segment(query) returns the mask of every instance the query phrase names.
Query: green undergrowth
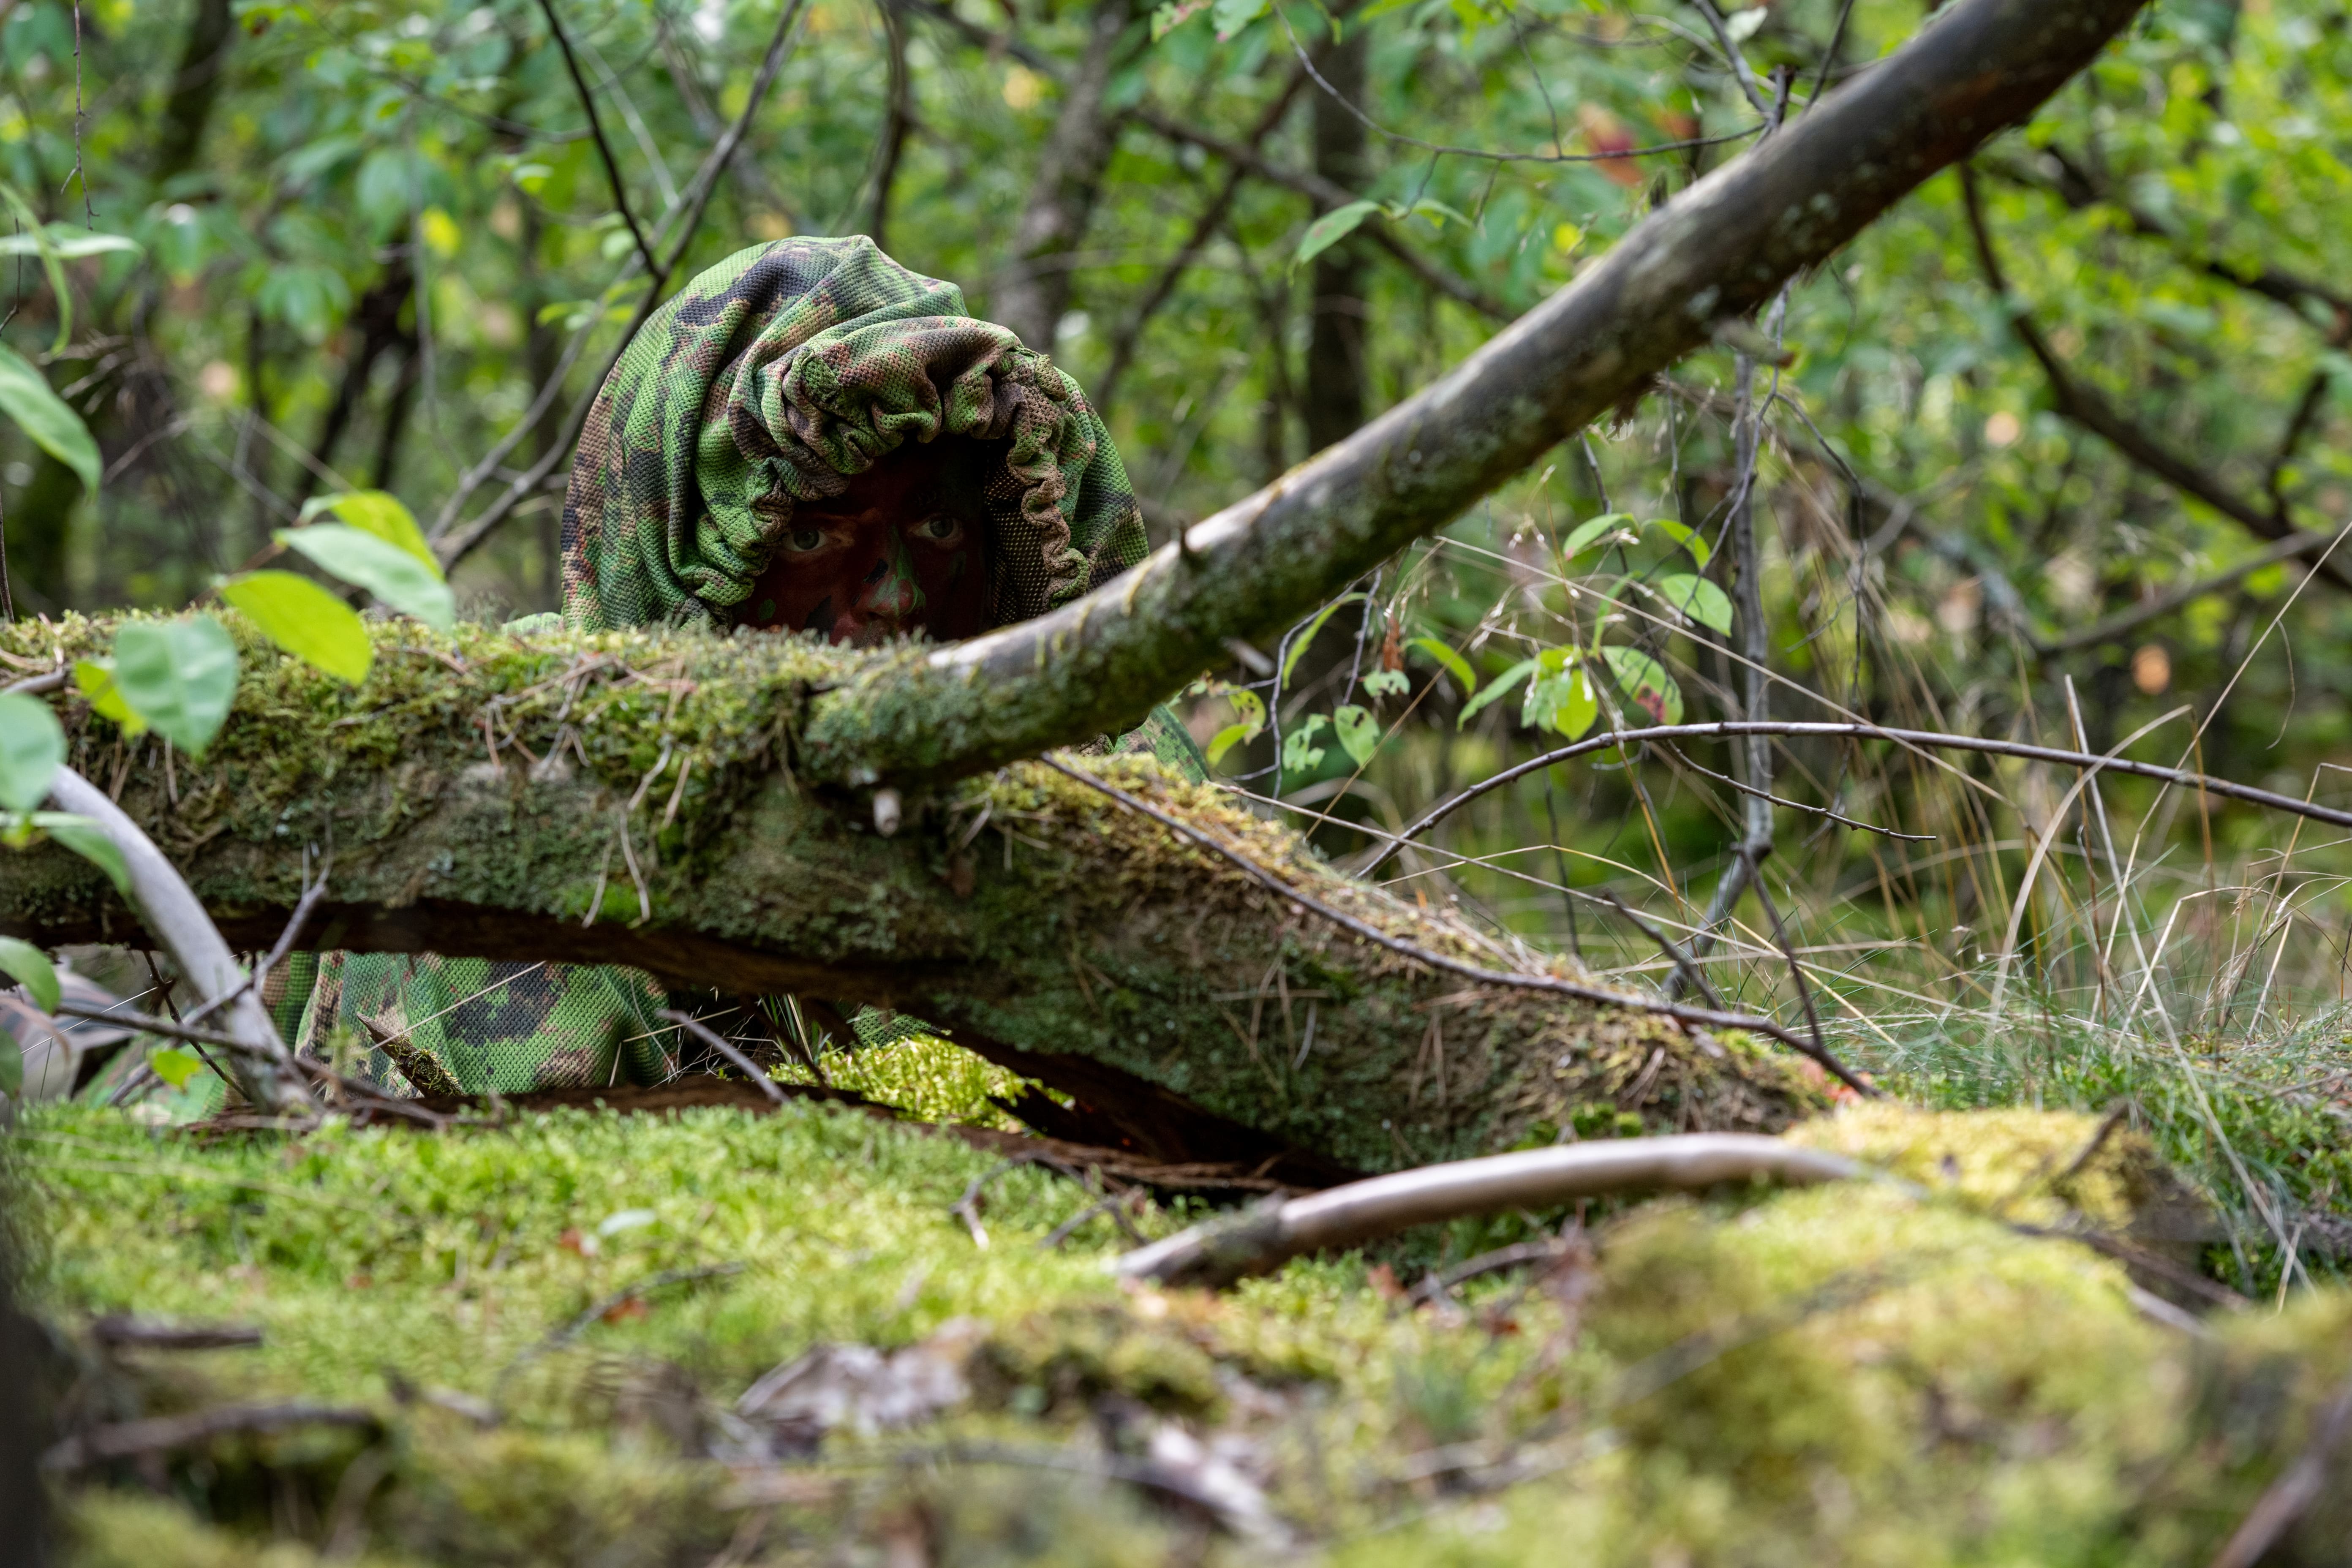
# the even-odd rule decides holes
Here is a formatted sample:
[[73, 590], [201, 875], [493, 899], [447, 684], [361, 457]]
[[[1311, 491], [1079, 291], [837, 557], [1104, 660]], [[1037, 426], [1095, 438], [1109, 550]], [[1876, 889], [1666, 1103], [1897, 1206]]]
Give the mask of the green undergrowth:
[[[1119, 1288], [1102, 1266], [1127, 1243], [1106, 1216], [1085, 1221], [1058, 1250], [1040, 1244], [1096, 1202], [1076, 1182], [831, 1106], [794, 1104], [770, 1117], [714, 1109], [660, 1118], [560, 1112], [495, 1130], [209, 1136], [76, 1105], [29, 1111], [6, 1146], [6, 1180], [27, 1241], [31, 1302], [70, 1347], [50, 1381], [70, 1408], [129, 1415], [294, 1397], [372, 1410], [382, 1433], [312, 1428], [182, 1451], [157, 1474], [98, 1468], [63, 1492], [79, 1565], [313, 1562], [322, 1549], [379, 1563], [1190, 1563], [1314, 1559], [1344, 1564], [2200, 1563], [2308, 1439], [2315, 1411], [2352, 1371], [2352, 1296], [2321, 1289], [2191, 1327], [2090, 1249], [2016, 1228], [2130, 1223], [2162, 1184], [2147, 1143], [2084, 1114], [1954, 1116], [1864, 1107], [1795, 1134], [1881, 1164], [1901, 1182], [1651, 1202], [1581, 1230], [1559, 1269], [1475, 1280], [1433, 1307], [1401, 1300], [1398, 1262], [1310, 1258], [1226, 1294]], [[826, 1342], [957, 1357], [967, 1395], [907, 1427], [836, 1430], [814, 1449], [761, 1458], [733, 1403], [761, 1373]], [[86, 1325], [108, 1311], [259, 1326], [259, 1349], [100, 1354]], [[2271, 1562], [2339, 1561], [2352, 1485], [2334, 1485]], [[951, 1208], [979, 1181], [983, 1247]], [[1189, 1215], [1145, 1203], [1132, 1220], [1158, 1235]], [[1469, 1232], [1428, 1239], [1425, 1256], [1458, 1262]]]
[[1952, 1110], [2021, 1104], [2096, 1111], [2120, 1109], [2172, 1165], [2214, 1199], [2222, 1224], [2206, 1258], [2213, 1272], [2251, 1294], [2273, 1297], [2291, 1272], [2296, 1283], [2352, 1279], [2352, 1008], [2325, 1007], [2294, 1024], [2189, 1036], [2179, 1042], [2105, 1028], [2056, 1007], [2030, 1012], [2023, 1007], [1997, 1031], [1966, 1013], [1885, 1040], [1855, 1034], [1841, 1047], [1914, 1101]]

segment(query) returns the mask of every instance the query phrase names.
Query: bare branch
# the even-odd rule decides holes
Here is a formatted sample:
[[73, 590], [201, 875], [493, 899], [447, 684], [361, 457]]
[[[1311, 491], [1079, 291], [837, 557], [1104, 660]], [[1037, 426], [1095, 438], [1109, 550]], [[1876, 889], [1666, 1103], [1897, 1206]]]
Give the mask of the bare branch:
[[[50, 789], [59, 808], [92, 819], [116, 846], [129, 868], [132, 899], [148, 927], [200, 994], [226, 994], [247, 978], [228, 945], [175, 868], [109, 795], [71, 769], [60, 766]], [[235, 1043], [238, 1085], [256, 1107], [275, 1113], [308, 1115], [316, 1110], [294, 1071], [292, 1059], [267, 1011], [248, 989], [230, 1001], [221, 1043]]]
[[1268, 1270], [1307, 1252], [1349, 1247], [1422, 1225], [1519, 1208], [1542, 1210], [1589, 1197], [1643, 1191], [1698, 1191], [1731, 1184], [1813, 1184], [1867, 1176], [1867, 1168], [1843, 1157], [1756, 1134], [1714, 1132], [1559, 1145], [1399, 1172], [1286, 1201], [1270, 1201], [1124, 1255], [1111, 1266], [1121, 1278], [1171, 1283], [1220, 1285]]
[[[1960, 170], [1965, 211], [1986, 281], [2003, 300], [2013, 331], [2046, 374], [2059, 414], [2105, 440], [2130, 462], [2266, 540], [2284, 541], [2295, 531], [2284, 511], [2265, 511], [2234, 493], [2218, 479], [2168, 447], [2114, 406], [2102, 394], [2077, 379], [2060, 359], [2006, 280], [1984, 216], [1979, 185], [1971, 168], [1964, 163]], [[2352, 588], [2352, 568], [2319, 559], [2320, 549], [2301, 552], [2316, 560], [2318, 570], [2338, 587]]]
[[1921, 36], [1827, 98], [1795, 123], [1655, 211], [1593, 266], [1436, 383], [1255, 495], [1199, 524], [1126, 576], [1048, 616], [881, 668], [817, 698], [803, 738], [807, 776], [852, 785], [902, 784], [970, 772], [1119, 728], [1219, 658], [1226, 637], [1263, 637], [1465, 509], [1715, 333], [1716, 324], [1760, 306], [1795, 272], [1829, 256], [1892, 203], [2045, 100], [2137, 11], [2138, 0], [1957, 0]]
[[581, 70], [571, 42], [559, 19], [552, 0], [539, 0], [539, 5], [564, 61], [587, 117], [590, 135], [604, 167], [616, 208], [631, 236], [638, 257], [653, 280], [653, 292], [657, 295], [667, 278], [667, 268], [653, 250], [630, 205], [622, 172], [604, 132], [593, 94]]

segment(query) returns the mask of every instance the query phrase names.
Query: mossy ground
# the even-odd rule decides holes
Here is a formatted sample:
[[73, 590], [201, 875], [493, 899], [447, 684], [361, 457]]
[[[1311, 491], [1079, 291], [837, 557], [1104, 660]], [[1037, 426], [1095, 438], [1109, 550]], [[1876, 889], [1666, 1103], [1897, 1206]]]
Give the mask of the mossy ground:
[[[251, 1562], [265, 1541], [289, 1568], [327, 1544], [383, 1563], [1190, 1563], [1318, 1555], [1335, 1563], [2200, 1563], [2307, 1437], [2312, 1410], [2352, 1371], [2352, 1297], [2317, 1290], [2189, 1332], [2147, 1317], [2116, 1266], [2074, 1244], [2023, 1236], [2008, 1220], [2119, 1219], [2145, 1149], [2127, 1133], [2077, 1172], [2096, 1119], [2017, 1111], [1979, 1120], [1877, 1109], [1799, 1131], [1887, 1163], [1907, 1183], [1643, 1204], [1593, 1223], [1587, 1253], [1541, 1281], [1484, 1279], [1437, 1307], [1408, 1308], [1392, 1280], [1505, 1237], [1493, 1226], [1426, 1236], [1386, 1258], [1307, 1259], [1225, 1296], [1118, 1289], [1100, 1266], [1125, 1244], [1108, 1218], [1089, 1220], [1058, 1250], [1039, 1244], [1094, 1197], [1035, 1167], [1000, 1172], [986, 1187], [983, 1249], [949, 1209], [997, 1160], [950, 1140], [817, 1105], [766, 1116], [708, 1110], [664, 1119], [558, 1113], [502, 1130], [209, 1139], [79, 1107], [32, 1113], [10, 1144], [11, 1192], [29, 1219], [33, 1305], [69, 1335], [103, 1310], [259, 1324], [262, 1348], [142, 1358], [104, 1386], [152, 1410], [301, 1395], [378, 1411], [384, 1436], [315, 1432], [220, 1444], [173, 1464], [158, 1498], [129, 1472], [94, 1478], [70, 1496], [81, 1564]], [[911, 1430], [835, 1434], [807, 1458], [725, 1464], [728, 1406], [760, 1373], [822, 1342], [908, 1346], [973, 1319], [970, 1401]], [[1263, 1490], [1274, 1534], [1213, 1528], [1201, 1510], [1113, 1478], [1148, 1463], [1154, 1430], [1189, 1432]], [[2341, 1561], [2340, 1487], [2279, 1561]], [[549, 1337], [637, 1280], [730, 1264], [740, 1268], [663, 1287], [551, 1345]], [[948, 1106], [978, 1104], [919, 1045], [898, 1068]], [[1137, 1222], [1156, 1234], [1187, 1216], [1146, 1207]]]

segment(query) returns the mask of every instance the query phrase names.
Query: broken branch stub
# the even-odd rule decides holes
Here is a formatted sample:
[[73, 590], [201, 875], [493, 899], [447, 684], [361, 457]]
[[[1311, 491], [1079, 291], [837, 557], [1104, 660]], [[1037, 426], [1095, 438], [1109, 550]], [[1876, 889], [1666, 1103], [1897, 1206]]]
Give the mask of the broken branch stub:
[[1661, 1191], [1698, 1191], [1736, 1184], [1814, 1184], [1867, 1175], [1867, 1168], [1841, 1155], [1752, 1134], [1717, 1132], [1560, 1145], [1399, 1172], [1290, 1200], [1271, 1199], [1125, 1254], [1111, 1265], [1118, 1277], [1167, 1284], [1226, 1285], [1313, 1251], [1355, 1246], [1419, 1226], [1521, 1208], [1539, 1211], [1586, 1198]]
[[1440, 527], [1714, 334], [1719, 322], [1754, 310], [1799, 270], [1821, 262], [1911, 190], [2034, 110], [2131, 19], [2143, 0], [1959, 0], [1931, 17], [1916, 38], [1832, 94], [1761, 145], [1692, 186], [1639, 225], [1592, 267], [1429, 387], [1260, 491], [1196, 525], [1132, 572], [1055, 613], [958, 645], [882, 662], [815, 700], [803, 739], [803, 766], [818, 778], [857, 785], [940, 780], [1115, 731], [1218, 659], [1228, 637], [1257, 638], [1292, 622], [1416, 538]]

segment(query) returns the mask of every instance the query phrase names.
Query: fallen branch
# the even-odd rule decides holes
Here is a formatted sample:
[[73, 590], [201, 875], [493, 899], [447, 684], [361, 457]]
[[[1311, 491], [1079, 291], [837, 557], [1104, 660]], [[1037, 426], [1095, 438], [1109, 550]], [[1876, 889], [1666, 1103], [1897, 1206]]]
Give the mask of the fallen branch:
[[255, 1325], [226, 1323], [190, 1323], [112, 1313], [93, 1320], [89, 1328], [92, 1340], [111, 1349], [141, 1349], [182, 1352], [257, 1347], [263, 1342], [263, 1329]]
[[[247, 976], [202, 905], [173, 864], [110, 797], [70, 768], [59, 766], [51, 786], [52, 797], [62, 810], [92, 819], [120, 850], [128, 868], [133, 900], [152, 936], [162, 944], [200, 995], [228, 995], [226, 1028], [208, 1041], [236, 1050], [237, 1085], [254, 1105], [272, 1113], [308, 1116], [316, 1110], [292, 1069], [292, 1059], [267, 1011], [250, 991], [236, 991]], [[149, 1020], [134, 1026], [148, 1027], [161, 1021]], [[179, 1027], [155, 1030], [171, 1035]]]
[[1794, 123], [1654, 211], [1583, 273], [1428, 387], [1251, 497], [1195, 525], [1135, 570], [1051, 614], [961, 643], [881, 665], [814, 698], [796, 762], [805, 778], [861, 787], [939, 781], [1117, 731], [1221, 658], [1228, 637], [1258, 638], [1306, 612], [1531, 465], [1559, 440], [1650, 384], [1659, 372], [1772, 297], [1790, 278], [1832, 255], [1887, 207], [2046, 100], [2139, 10], [2138, 0], [1956, 0], [1904, 47], [1822, 100]]
[[2210, 1568], [2252, 1568], [2327, 1489], [2334, 1453], [2352, 1432], [2352, 1381], [2343, 1384], [2319, 1414], [2311, 1439], [2294, 1463], [2267, 1489], [2212, 1560]]
[[1428, 967], [1489, 984], [1572, 997], [1579, 1000], [1665, 1016], [1685, 1026], [1739, 1030], [1769, 1036], [1810, 1058], [1859, 1094], [1875, 1098], [1879, 1092], [1816, 1042], [1806, 1040], [1767, 1017], [1701, 1007], [1544, 974], [1496, 970], [1452, 957], [1391, 934], [1303, 891], [1229, 847], [1108, 783], [1045, 756], [1040, 762], [1111, 797], [1128, 808], [1152, 818], [1182, 839], [1219, 855], [1269, 889], [1362, 939]]
[[40, 1464], [44, 1471], [70, 1473], [101, 1464], [188, 1447], [220, 1436], [272, 1432], [298, 1426], [324, 1426], [381, 1431], [381, 1421], [372, 1411], [355, 1407], [296, 1403], [227, 1405], [175, 1415], [149, 1418], [100, 1426], [63, 1439], [47, 1451]]
[[1757, 1134], [1713, 1132], [1561, 1145], [1395, 1173], [1285, 1202], [1268, 1201], [1118, 1258], [1112, 1267], [1120, 1277], [1171, 1284], [1221, 1285], [1272, 1269], [1306, 1252], [1354, 1246], [1418, 1226], [1519, 1208], [1546, 1209], [1580, 1199], [1633, 1192], [1701, 1190], [1727, 1184], [1772, 1182], [1804, 1186], [1864, 1176], [1868, 1170], [1850, 1159]]

